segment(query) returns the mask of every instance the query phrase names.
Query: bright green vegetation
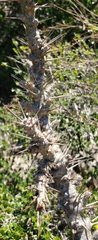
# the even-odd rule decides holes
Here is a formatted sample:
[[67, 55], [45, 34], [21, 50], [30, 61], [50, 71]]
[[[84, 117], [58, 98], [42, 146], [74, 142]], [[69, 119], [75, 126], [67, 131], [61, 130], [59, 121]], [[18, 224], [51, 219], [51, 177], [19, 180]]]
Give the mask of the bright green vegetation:
[[[35, 205], [33, 197], [34, 193], [34, 190], [30, 190], [30, 188], [33, 183], [33, 179], [32, 177], [33, 173], [29, 171], [27, 171], [25, 175], [25, 179], [21, 178], [19, 172], [20, 171], [14, 170], [14, 172], [9, 164], [8, 159], [4, 158], [6, 159], [1, 158], [0, 161], [1, 162], [0, 167], [0, 240], [7, 240], [5, 239], [13, 240], [17, 240], [22, 239], [20, 240], [37, 239], [43, 240], [47, 239], [49, 240], [52, 236], [51, 231], [49, 231], [49, 227], [48, 227], [50, 219], [51, 219], [51, 215], [49, 214], [44, 215], [41, 224], [39, 231], [38, 232], [37, 222], [37, 218], [35, 209]], [[57, 237], [53, 237], [55, 238], [51, 238], [52, 239], [58, 240], [61, 238]], [[40, 237], [38, 239], [38, 233]]]

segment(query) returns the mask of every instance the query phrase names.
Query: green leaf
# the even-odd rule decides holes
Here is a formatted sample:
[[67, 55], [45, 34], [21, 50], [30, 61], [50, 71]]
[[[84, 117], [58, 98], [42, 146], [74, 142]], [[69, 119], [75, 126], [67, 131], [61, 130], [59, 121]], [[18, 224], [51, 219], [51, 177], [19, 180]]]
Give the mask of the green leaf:
[[16, 48], [12, 48], [12, 49], [18, 56], [18, 52]]
[[14, 39], [12, 39], [12, 43], [17, 47], [18, 45], [18, 41], [17, 41]]

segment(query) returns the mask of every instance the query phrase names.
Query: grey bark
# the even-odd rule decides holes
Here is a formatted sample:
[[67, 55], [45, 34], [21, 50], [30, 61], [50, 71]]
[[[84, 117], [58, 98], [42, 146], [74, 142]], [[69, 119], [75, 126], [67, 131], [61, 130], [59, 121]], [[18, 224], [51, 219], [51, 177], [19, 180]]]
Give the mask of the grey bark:
[[53, 181], [53, 186], [55, 190], [59, 192], [58, 197], [59, 208], [63, 209], [68, 227], [70, 227], [72, 231], [72, 239], [77, 240], [92, 240], [93, 238], [91, 232], [91, 218], [89, 214], [84, 219], [84, 211], [87, 207], [87, 202], [90, 196], [90, 192], [84, 192], [82, 195], [78, 193], [76, 189], [81, 186], [82, 179], [80, 175], [76, 174], [73, 169], [68, 167], [70, 162], [71, 166], [71, 160], [67, 158], [62, 151], [59, 145], [58, 140], [56, 134], [52, 128], [53, 123], [51, 124], [49, 120], [49, 115], [51, 102], [50, 98], [51, 92], [51, 88], [56, 84], [47, 80], [45, 73], [45, 58], [48, 49], [47, 44], [43, 44], [40, 36], [40, 32], [37, 27], [38, 25], [38, 20], [35, 16], [36, 11], [40, 6], [36, 5], [33, 0], [19, 0], [22, 10], [22, 14], [19, 18], [22, 20], [25, 25], [26, 29], [27, 41], [31, 52], [28, 57], [31, 63], [29, 67], [30, 81], [20, 81], [20, 83], [25, 89], [29, 91], [31, 102], [23, 101], [22, 105], [26, 112], [28, 112], [28, 117], [23, 118], [22, 124], [27, 134], [31, 139], [30, 148], [29, 146], [30, 151], [37, 154], [40, 153], [42, 157], [38, 170], [36, 188], [38, 192], [38, 196], [36, 198], [36, 210], [40, 212], [41, 210], [45, 210], [45, 206], [49, 200], [48, 201], [47, 192], [48, 187]]

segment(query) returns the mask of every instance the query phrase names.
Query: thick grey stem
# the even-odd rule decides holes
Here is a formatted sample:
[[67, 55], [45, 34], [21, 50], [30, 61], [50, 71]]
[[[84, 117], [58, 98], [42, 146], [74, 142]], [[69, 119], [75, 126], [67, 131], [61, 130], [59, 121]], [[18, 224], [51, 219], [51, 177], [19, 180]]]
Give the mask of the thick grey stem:
[[[30, 147], [29, 148], [31, 152], [36, 153], [41, 153], [43, 160], [40, 162], [38, 171], [37, 186], [38, 195], [36, 201], [36, 210], [45, 210], [45, 205], [48, 200], [47, 195], [47, 190], [49, 183], [54, 181], [54, 188], [60, 192], [59, 197], [59, 207], [62, 208], [65, 213], [65, 216], [67, 224], [72, 230], [72, 236], [74, 240], [92, 240], [91, 229], [91, 220], [89, 214], [85, 219], [83, 213], [86, 208], [86, 204], [89, 197], [89, 193], [87, 192], [82, 195], [78, 193], [76, 189], [81, 181], [81, 177], [77, 175], [74, 171], [67, 168], [69, 160], [65, 158], [65, 157], [58, 143], [58, 140], [55, 134], [49, 121], [49, 110], [51, 102], [49, 99], [51, 92], [51, 86], [49, 91], [47, 87], [49, 85], [45, 75], [45, 71], [44, 67], [45, 63], [45, 57], [47, 53], [47, 47], [42, 41], [40, 37], [40, 32], [37, 28], [38, 24], [38, 21], [35, 16], [36, 11], [38, 7], [33, 0], [19, 0], [21, 4], [22, 12], [20, 18], [24, 23], [26, 27], [26, 32], [28, 44], [31, 51], [28, 57], [31, 63], [29, 68], [30, 78], [29, 82], [25, 81], [21, 81], [20, 84], [27, 90], [29, 90], [30, 98], [33, 102], [23, 101], [22, 105], [26, 112], [28, 112], [28, 117], [24, 118], [22, 124], [27, 134], [31, 139]], [[53, 89], [53, 83], [51, 83], [52, 87]]]

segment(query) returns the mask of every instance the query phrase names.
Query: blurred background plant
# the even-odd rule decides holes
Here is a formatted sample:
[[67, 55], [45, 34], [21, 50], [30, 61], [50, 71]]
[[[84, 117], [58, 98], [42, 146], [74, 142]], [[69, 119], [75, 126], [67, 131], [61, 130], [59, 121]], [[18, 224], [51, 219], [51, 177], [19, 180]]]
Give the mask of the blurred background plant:
[[2, 102], [6, 103], [11, 101], [11, 100], [15, 94], [15, 89], [16, 85], [14, 79], [11, 78], [11, 73], [14, 73], [14, 69], [15, 65], [14, 62], [8, 57], [14, 57], [13, 42], [13, 38], [22, 37], [23, 37], [24, 33], [24, 29], [23, 25], [20, 20], [17, 19], [16, 15], [19, 14], [20, 10], [20, 6], [17, 2], [9, 3], [7, 1], [5, 2], [0, 2], [0, 31], [1, 35], [0, 42], [0, 100], [1, 104]]

